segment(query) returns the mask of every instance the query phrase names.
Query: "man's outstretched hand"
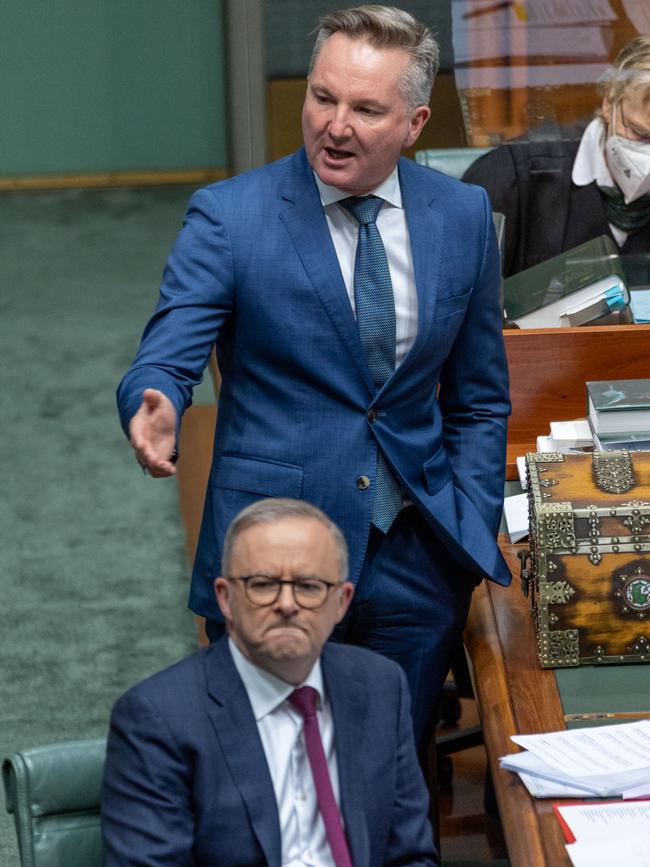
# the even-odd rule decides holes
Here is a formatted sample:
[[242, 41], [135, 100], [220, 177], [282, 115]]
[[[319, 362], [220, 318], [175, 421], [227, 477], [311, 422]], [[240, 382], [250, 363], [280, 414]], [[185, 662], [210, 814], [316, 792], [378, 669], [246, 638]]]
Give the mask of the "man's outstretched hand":
[[146, 389], [143, 393], [143, 400], [141, 406], [132, 418], [129, 427], [130, 441], [140, 465], [154, 477], [165, 477], [175, 474], [176, 470], [174, 463], [176, 430], [176, 411], [171, 401], [160, 390]]

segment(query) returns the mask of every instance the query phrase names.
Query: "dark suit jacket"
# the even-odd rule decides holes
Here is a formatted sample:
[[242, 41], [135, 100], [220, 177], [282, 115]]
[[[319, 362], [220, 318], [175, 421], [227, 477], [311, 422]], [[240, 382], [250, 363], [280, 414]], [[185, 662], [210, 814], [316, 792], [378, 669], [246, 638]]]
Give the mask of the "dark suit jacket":
[[[132, 688], [116, 704], [112, 714], [102, 797], [102, 818], [106, 867], [242, 867], [281, 864], [281, 839], [274, 789], [248, 696], [232, 660], [226, 638]], [[430, 865], [437, 862], [427, 815], [428, 798], [414, 750], [407, 688], [403, 673], [395, 663], [360, 648], [328, 644], [322, 652], [323, 676], [333, 715], [342, 809], [354, 867], [379, 867], [383, 865]]]
[[[571, 180], [573, 165], [587, 121], [579, 124], [559, 126], [551, 122], [533, 130], [526, 136], [503, 145], [480, 158], [467, 169], [462, 179], [484, 187], [490, 196], [494, 209], [505, 215], [504, 278], [526, 269], [603, 234], [614, 239], [608, 224], [602, 198], [595, 183], [577, 187]], [[621, 252], [625, 254], [650, 253], [650, 224], [640, 231], [628, 236]]]
[[[181, 416], [215, 341], [222, 380], [213, 458], [194, 570], [189, 606], [207, 618], [220, 619], [211, 584], [219, 571], [223, 536], [234, 515], [254, 500], [269, 496], [304, 498], [318, 505], [342, 528], [350, 547], [350, 578], [356, 582], [362, 568], [371, 520], [377, 450], [380, 445], [404, 490], [460, 564], [473, 573], [507, 584], [511, 577], [495, 541], [502, 507], [507, 419], [510, 409], [499, 297], [500, 261], [486, 192], [402, 158], [399, 175], [411, 243], [418, 302], [418, 333], [410, 354], [376, 394], [311, 168], [303, 149], [292, 156], [197, 192], [192, 198], [183, 229], [167, 262], [157, 312], [148, 324], [136, 360], [120, 386], [118, 398], [125, 431], [146, 387], [158, 388], [169, 396]], [[371, 486], [356, 483], [362, 475], [370, 478]]]

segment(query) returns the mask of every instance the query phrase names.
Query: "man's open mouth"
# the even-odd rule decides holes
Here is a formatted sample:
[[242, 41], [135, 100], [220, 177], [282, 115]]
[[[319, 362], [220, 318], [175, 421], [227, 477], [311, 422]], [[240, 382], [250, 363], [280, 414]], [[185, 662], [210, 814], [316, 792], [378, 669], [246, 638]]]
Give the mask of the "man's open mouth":
[[342, 160], [354, 156], [354, 154], [348, 151], [335, 149], [330, 147], [325, 148], [325, 149], [329, 157], [335, 160]]

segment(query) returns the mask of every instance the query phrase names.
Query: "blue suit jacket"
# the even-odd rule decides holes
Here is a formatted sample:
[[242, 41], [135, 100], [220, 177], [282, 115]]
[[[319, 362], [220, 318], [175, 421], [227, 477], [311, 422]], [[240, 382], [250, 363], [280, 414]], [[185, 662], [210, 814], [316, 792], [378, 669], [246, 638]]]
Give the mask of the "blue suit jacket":
[[[462, 567], [505, 584], [511, 579], [495, 540], [501, 514], [507, 421], [510, 409], [498, 290], [501, 268], [486, 192], [401, 158], [399, 176], [411, 243], [418, 302], [418, 332], [412, 350], [379, 392], [375, 393], [313, 174], [303, 149], [291, 157], [198, 191], [191, 199], [183, 227], [166, 265], [158, 308], [148, 324], [136, 360], [120, 386], [118, 398], [125, 431], [146, 387], [158, 388], [170, 397], [180, 415], [189, 403], [215, 340], [222, 379], [214, 453], [194, 571], [190, 605], [197, 613], [220, 619], [211, 584], [219, 572], [223, 534], [233, 517], [253, 500], [267, 496], [301, 497], [316, 503], [342, 528], [350, 546], [350, 579], [357, 580], [363, 563], [370, 524], [378, 443], [410, 500], [414, 502]], [[363, 474], [372, 480], [369, 489], [360, 491], [355, 482]]]
[[[281, 866], [281, 843], [279, 822], [273, 786], [248, 696], [232, 660], [226, 638], [129, 690], [115, 705], [111, 720], [102, 796], [102, 820], [106, 867], [247, 867], [251, 865]], [[322, 672], [332, 711], [343, 815], [354, 867], [379, 867], [383, 865], [430, 865], [438, 863], [426, 814], [428, 798], [414, 750], [407, 688], [403, 673], [396, 664], [363, 649], [327, 644], [322, 653]]]

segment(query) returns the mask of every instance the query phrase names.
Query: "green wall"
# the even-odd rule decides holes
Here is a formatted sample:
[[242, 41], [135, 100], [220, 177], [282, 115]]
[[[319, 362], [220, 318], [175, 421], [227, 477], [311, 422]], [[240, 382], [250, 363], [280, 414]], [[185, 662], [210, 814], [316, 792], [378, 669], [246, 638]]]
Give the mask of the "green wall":
[[0, 0], [0, 175], [21, 175], [142, 170], [171, 170], [227, 166], [225, 117], [223, 0]]

